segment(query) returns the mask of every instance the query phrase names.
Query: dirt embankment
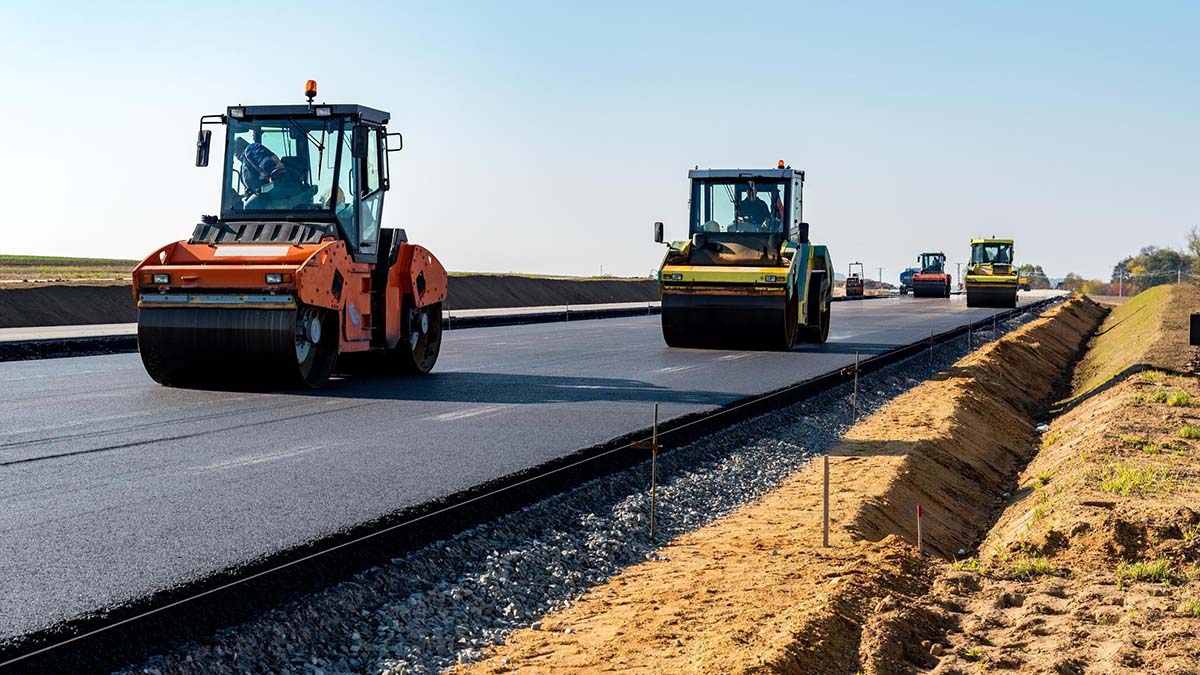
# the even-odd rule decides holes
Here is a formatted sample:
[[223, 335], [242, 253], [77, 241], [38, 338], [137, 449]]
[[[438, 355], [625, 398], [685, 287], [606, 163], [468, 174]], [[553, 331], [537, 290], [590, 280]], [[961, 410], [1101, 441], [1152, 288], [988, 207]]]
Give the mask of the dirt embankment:
[[[658, 300], [658, 281], [651, 279], [584, 279], [477, 274], [451, 276], [449, 282], [449, 293], [446, 308], [451, 310], [562, 305], [578, 305], [625, 302], [652, 302]], [[136, 308], [128, 285], [39, 285], [7, 285], [0, 289], [0, 328], [119, 323], [136, 322]]]
[[936, 585], [932, 604], [955, 606], [961, 610], [944, 639], [953, 653], [935, 672], [948, 674], [1003, 670], [1064, 675], [1091, 673], [1200, 673], [1200, 407], [1200, 392], [1191, 360], [1195, 350], [1187, 346], [1187, 311], [1200, 305], [1200, 289], [1178, 286], [1152, 289], [1116, 308], [1104, 323], [1075, 372], [1073, 394], [1061, 403], [1060, 414], [1041, 436], [1041, 450], [1020, 476], [1018, 490], [981, 547], [980, 557], [962, 562]]
[[947, 620], [929, 611], [914, 609], [938, 576], [939, 565], [911, 547], [917, 502], [925, 508], [925, 544], [932, 553], [948, 554], [973, 546], [1011, 488], [1013, 477], [1028, 458], [1036, 436], [1031, 417], [1042, 410], [1104, 311], [1088, 301], [1077, 298], [958, 362], [952, 369], [906, 393], [852, 429], [831, 455], [831, 548], [821, 548], [822, 467], [817, 461], [756, 503], [664, 547], [660, 558], [631, 568], [582, 597], [573, 607], [545, 618], [539, 628], [520, 631], [484, 661], [461, 669], [468, 673], [526, 672], [531, 673], [899, 673], [936, 665], [938, 659], [920, 644], [924, 635], [936, 635]]

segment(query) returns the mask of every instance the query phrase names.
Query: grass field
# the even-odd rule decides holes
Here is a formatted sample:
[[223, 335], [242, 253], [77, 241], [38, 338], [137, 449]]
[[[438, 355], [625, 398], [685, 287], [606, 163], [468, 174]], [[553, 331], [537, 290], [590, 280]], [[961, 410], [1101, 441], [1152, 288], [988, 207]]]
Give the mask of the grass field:
[[0, 281], [43, 281], [47, 280], [88, 281], [122, 279], [127, 279], [133, 268], [139, 261], [132, 260], [17, 255], [0, 255]]
[[[87, 281], [128, 280], [138, 260], [14, 255], [0, 255], [0, 282], [39, 281]], [[630, 280], [620, 277], [548, 275], [504, 273], [451, 272], [449, 276], [483, 276], [570, 279]]]

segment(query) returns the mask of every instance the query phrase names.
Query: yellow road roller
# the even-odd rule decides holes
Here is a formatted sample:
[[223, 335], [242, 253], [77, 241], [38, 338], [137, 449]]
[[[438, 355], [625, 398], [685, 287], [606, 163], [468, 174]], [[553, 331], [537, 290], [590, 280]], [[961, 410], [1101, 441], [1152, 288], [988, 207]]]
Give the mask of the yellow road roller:
[[[659, 272], [663, 337], [670, 347], [789, 349], [799, 342], [823, 343], [828, 338], [833, 279], [832, 264], [827, 248], [809, 241], [809, 226], [802, 218], [804, 172], [780, 163], [776, 169], [695, 170], [688, 172], [691, 190], [688, 239], [670, 242]], [[664, 243], [663, 223], [655, 222], [655, 242]]]
[[968, 307], [983, 307], [1012, 308], [1016, 306], [1018, 286], [1018, 273], [1014, 263], [1013, 240], [1009, 239], [985, 238], [987, 239], [971, 239], [971, 259], [965, 275], [965, 286]]

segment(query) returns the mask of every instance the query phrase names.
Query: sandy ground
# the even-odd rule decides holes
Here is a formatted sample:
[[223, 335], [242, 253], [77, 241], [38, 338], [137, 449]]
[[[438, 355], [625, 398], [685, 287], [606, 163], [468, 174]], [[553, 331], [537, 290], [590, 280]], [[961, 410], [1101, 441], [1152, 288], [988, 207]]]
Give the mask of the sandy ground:
[[951, 654], [932, 672], [950, 674], [1003, 671], [1068, 675], [1155, 673], [1182, 675], [1200, 673], [1200, 447], [1200, 391], [1191, 360], [1194, 350], [1186, 346], [1186, 312], [1200, 304], [1200, 291], [1192, 287], [1162, 287], [1126, 303], [1108, 318], [1076, 373], [1074, 391], [1041, 439], [1042, 449], [1023, 473], [1012, 501], [980, 548], [981, 556], [958, 564], [936, 585], [929, 611], [946, 619], [945, 649]]
[[[1075, 300], [966, 358], [934, 380], [915, 388], [853, 428], [831, 455], [831, 548], [821, 547], [822, 463], [814, 462], [760, 501], [664, 547], [660, 558], [634, 567], [580, 598], [571, 608], [546, 617], [541, 624], [515, 634], [484, 661], [460, 669], [467, 673], [889, 673], [936, 666], [938, 658], [920, 643], [938, 634], [940, 624], [913, 613], [942, 570], [937, 557], [972, 547], [1005, 498], [1036, 437], [1031, 416], [1048, 401], [1082, 343], [1103, 315], [1092, 302]], [[913, 550], [916, 504], [925, 509], [925, 556]]]

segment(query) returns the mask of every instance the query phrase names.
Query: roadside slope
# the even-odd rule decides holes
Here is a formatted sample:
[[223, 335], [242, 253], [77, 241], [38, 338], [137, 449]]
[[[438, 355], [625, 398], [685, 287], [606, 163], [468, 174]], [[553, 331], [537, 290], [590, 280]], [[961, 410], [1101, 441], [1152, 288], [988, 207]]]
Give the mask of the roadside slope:
[[1200, 461], [1200, 388], [1188, 364], [1192, 350], [1187, 347], [1187, 311], [1200, 305], [1200, 290], [1189, 286], [1161, 287], [1143, 293], [1111, 312], [1075, 372], [1074, 391], [1041, 438], [1041, 450], [1022, 474], [1014, 497], [980, 548], [980, 559], [966, 560], [937, 583], [932, 605], [959, 607], [945, 639], [952, 653], [935, 672], [950, 674], [983, 669], [1016, 669], [1024, 673], [1200, 673]]
[[832, 454], [831, 548], [821, 549], [821, 467], [817, 462], [800, 471], [761, 500], [663, 547], [658, 559], [637, 565], [581, 597], [572, 608], [548, 616], [534, 629], [519, 631], [482, 662], [461, 668], [466, 673], [532, 672], [807, 673], [903, 672], [913, 661], [929, 666], [937, 661], [919, 650], [913, 631], [933, 632], [916, 617], [895, 613], [897, 604], [910, 605], [932, 585], [936, 570], [910, 546], [912, 513], [918, 500], [927, 508], [926, 543], [935, 552], [950, 552], [973, 544], [1027, 457], [1034, 434], [1030, 417], [1046, 404], [1084, 341], [1104, 314], [1088, 300], [1074, 299], [960, 361], [938, 377], [913, 389], [852, 429]]

